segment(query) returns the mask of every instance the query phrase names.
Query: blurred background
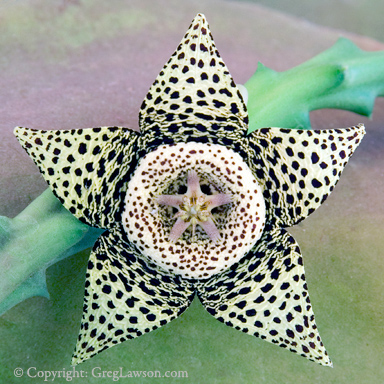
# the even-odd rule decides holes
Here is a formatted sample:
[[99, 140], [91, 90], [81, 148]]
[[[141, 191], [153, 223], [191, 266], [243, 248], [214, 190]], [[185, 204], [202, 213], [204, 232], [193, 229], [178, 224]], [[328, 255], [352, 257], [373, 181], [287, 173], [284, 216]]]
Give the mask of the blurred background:
[[285, 13], [289, 15], [296, 16], [314, 23], [355, 33], [371, 37], [384, 42], [384, 30], [383, 25], [384, 3], [382, 0], [304, 0], [231, 0], [237, 2], [247, 2], [262, 5]]

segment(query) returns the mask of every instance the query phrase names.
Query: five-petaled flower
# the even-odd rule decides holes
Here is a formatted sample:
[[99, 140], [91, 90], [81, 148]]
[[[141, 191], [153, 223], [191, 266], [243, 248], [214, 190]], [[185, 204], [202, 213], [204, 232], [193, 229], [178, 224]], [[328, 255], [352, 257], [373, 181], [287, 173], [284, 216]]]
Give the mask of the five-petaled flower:
[[151, 87], [142, 105], [139, 118], [140, 133], [127, 128], [107, 127], [88, 129], [46, 131], [16, 127], [16, 136], [37, 165], [56, 196], [69, 211], [83, 222], [106, 230], [93, 247], [87, 270], [82, 324], [73, 362], [77, 364], [114, 345], [154, 330], [180, 315], [190, 305], [195, 293], [209, 313], [224, 323], [300, 354], [323, 365], [332, 365], [317, 330], [308, 294], [299, 245], [283, 228], [297, 224], [323, 203], [336, 184], [345, 165], [364, 134], [364, 126], [320, 131], [267, 128], [247, 134], [248, 120], [244, 99], [217, 51], [204, 16], [198, 14], [182, 41]]

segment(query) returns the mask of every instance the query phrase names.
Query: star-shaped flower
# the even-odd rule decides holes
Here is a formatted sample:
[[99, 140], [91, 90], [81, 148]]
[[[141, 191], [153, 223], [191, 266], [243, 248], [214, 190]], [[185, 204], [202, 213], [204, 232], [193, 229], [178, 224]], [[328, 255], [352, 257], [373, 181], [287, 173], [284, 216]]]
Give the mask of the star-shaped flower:
[[107, 127], [88, 129], [50, 131], [16, 128], [16, 136], [37, 165], [56, 196], [70, 212], [83, 222], [106, 230], [97, 241], [90, 256], [86, 278], [83, 317], [73, 364], [77, 364], [114, 345], [149, 332], [169, 322], [187, 309], [196, 293], [208, 312], [225, 324], [283, 347], [324, 365], [332, 365], [318, 333], [308, 294], [300, 247], [284, 228], [298, 223], [314, 211], [330, 194], [348, 160], [364, 135], [364, 126], [320, 131], [265, 128], [247, 135], [248, 123], [244, 94], [240, 92], [216, 49], [204, 15], [197, 15], [182, 41], [151, 87], [142, 105], [139, 118], [140, 133], [127, 128]]

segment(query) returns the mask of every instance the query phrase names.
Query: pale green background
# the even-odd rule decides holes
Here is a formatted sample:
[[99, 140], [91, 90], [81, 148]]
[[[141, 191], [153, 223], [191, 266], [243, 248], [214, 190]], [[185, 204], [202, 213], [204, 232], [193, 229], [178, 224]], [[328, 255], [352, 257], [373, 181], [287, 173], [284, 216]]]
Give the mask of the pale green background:
[[[36, 168], [12, 136], [13, 126], [20, 125], [41, 128], [75, 128], [108, 125], [137, 126], [138, 109], [150, 85], [181, 39], [190, 22], [198, 11], [206, 14], [219, 50], [236, 81], [243, 84], [252, 74], [259, 60], [271, 68], [282, 71], [300, 63], [332, 45], [341, 33], [249, 3], [222, 1], [128, 1], [76, 0], [68, 1], [17, 0], [0, 2], [0, 17], [0, 215], [14, 216], [47, 187]], [[299, 384], [303, 383], [340, 384], [379, 384], [384, 382], [383, 357], [384, 284], [383, 280], [384, 170], [384, 102], [379, 100], [372, 121], [346, 112], [318, 111], [312, 114], [314, 126], [321, 128], [346, 126], [364, 122], [368, 133], [349, 164], [333, 194], [315, 214], [292, 230], [302, 249], [310, 293], [320, 332], [334, 363], [334, 369], [322, 367], [277, 347], [225, 326], [214, 319], [196, 301], [182, 317], [150, 334], [112, 348], [78, 367], [88, 372], [88, 378], [74, 381], [80, 383], [111, 383], [112, 379], [96, 379], [91, 377], [92, 368], [133, 370], [188, 371], [188, 379], [121, 379], [123, 383], [238, 383]], [[12, 376], [16, 367], [35, 367], [39, 370], [57, 370], [68, 369], [80, 322], [87, 251], [52, 266], [47, 273], [51, 299], [33, 298], [19, 305], [0, 318], [0, 383], [37, 383], [42, 381]], [[327, 2], [324, 15], [341, 22], [345, 16], [343, 1]], [[374, 8], [359, 8], [359, 22], [367, 26], [378, 17]], [[384, 49], [383, 45], [372, 40], [355, 36], [353, 40], [366, 49]], [[321, 3], [307, 1], [304, 9], [314, 10]]]

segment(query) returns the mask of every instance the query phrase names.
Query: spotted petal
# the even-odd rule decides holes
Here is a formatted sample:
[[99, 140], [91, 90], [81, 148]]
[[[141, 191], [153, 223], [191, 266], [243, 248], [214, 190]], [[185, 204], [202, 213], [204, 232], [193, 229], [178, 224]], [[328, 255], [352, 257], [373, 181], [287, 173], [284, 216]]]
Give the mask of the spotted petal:
[[107, 127], [88, 129], [44, 131], [17, 127], [14, 132], [20, 143], [32, 158], [52, 190], [66, 208], [80, 220], [90, 225], [110, 229], [115, 221], [121, 221], [121, 215], [127, 183], [136, 164], [136, 153], [138, 133], [127, 128]]
[[310, 360], [316, 361], [323, 365], [332, 365], [318, 333], [308, 294], [302, 258], [297, 242], [283, 229], [276, 229], [265, 233], [251, 253], [236, 266], [222, 274], [213, 277], [199, 287], [198, 296], [208, 312], [225, 324], [300, 354]]
[[212, 142], [232, 147], [237, 138], [245, 136], [248, 128], [248, 117], [242, 95], [221, 58], [217, 50], [204, 15], [198, 14], [178, 47], [155, 81], [142, 104], [139, 119], [140, 129], [144, 136], [144, 148], [152, 148], [161, 144], [189, 141]]
[[365, 130], [363, 124], [349, 128], [325, 130], [291, 130], [276, 128], [268, 128], [255, 131], [247, 137], [246, 146], [249, 150], [249, 165], [261, 184], [266, 204], [267, 215], [269, 219], [281, 226], [291, 226], [301, 221], [321, 205], [332, 191], [349, 159], [365, 134]]
[[194, 291], [189, 284], [174, 276], [167, 275], [158, 268], [145, 262], [139, 252], [118, 233], [109, 233], [105, 232], [97, 241], [92, 251], [88, 265], [86, 279], [83, 316], [80, 333], [75, 352], [73, 356], [72, 365], [77, 364], [112, 346], [154, 330], [179, 316], [189, 305], [193, 297]]

